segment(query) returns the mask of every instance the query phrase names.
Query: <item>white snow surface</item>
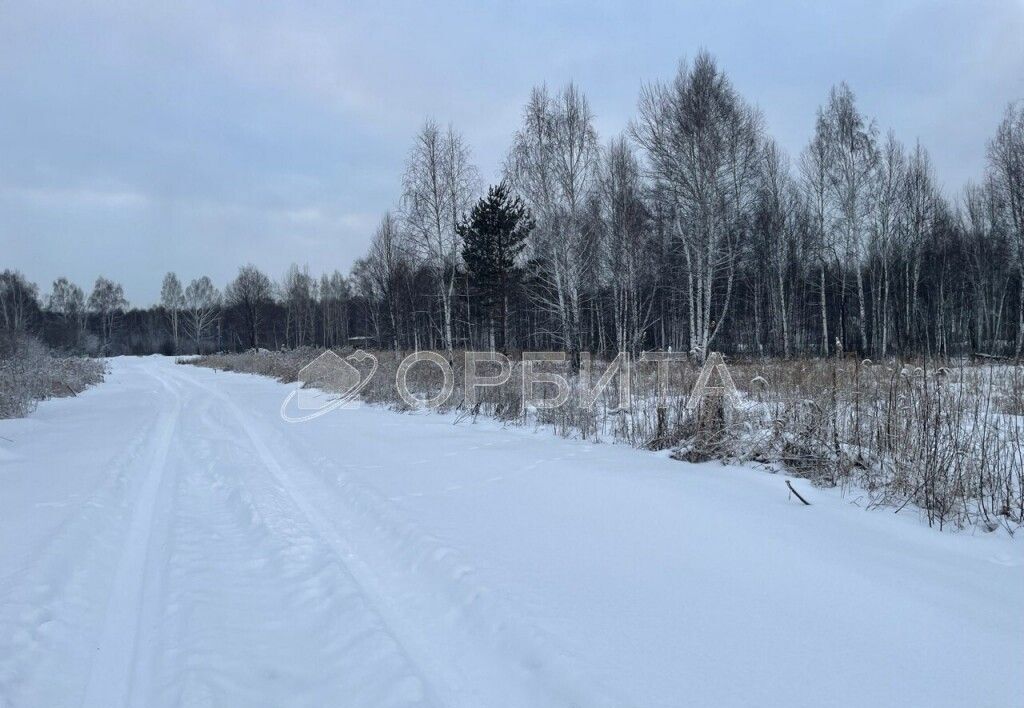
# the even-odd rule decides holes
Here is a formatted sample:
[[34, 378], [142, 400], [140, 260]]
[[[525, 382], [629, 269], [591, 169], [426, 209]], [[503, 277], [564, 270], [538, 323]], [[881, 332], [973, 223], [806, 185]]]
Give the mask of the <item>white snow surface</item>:
[[750, 468], [686, 464], [626, 447], [558, 439], [549, 433], [433, 414], [400, 414], [373, 407], [339, 410], [301, 425], [283, 422], [278, 409], [291, 387], [255, 376], [217, 372], [152, 357], [114, 359], [107, 383], [72, 398], [44, 402], [30, 418], [0, 422], [0, 707], [233, 706], [525, 706], [1021, 706], [1024, 666], [1024, 553], [1020, 540], [997, 534], [929, 530], [912, 512], [864, 511], [839, 494], [792, 482], [814, 504], [807, 508], [788, 496], [784, 476]]

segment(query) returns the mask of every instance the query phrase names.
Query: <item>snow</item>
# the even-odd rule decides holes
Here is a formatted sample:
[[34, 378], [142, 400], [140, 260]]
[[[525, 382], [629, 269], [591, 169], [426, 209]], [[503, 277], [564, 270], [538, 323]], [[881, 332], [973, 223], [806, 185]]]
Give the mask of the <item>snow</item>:
[[264, 378], [177, 365], [162, 357], [113, 359], [108, 382], [77, 397], [44, 402], [30, 418], [0, 422], [0, 706], [453, 706], [1018, 705], [1024, 650], [1024, 548], [1004, 533], [944, 533], [928, 528], [907, 511], [865, 511], [837, 495], [792, 480], [813, 506], [789, 498], [784, 476], [750, 468], [687, 464], [621, 446], [563, 440], [541, 432], [431, 414], [400, 414], [365, 406], [294, 425], [281, 420], [278, 409], [291, 387]]

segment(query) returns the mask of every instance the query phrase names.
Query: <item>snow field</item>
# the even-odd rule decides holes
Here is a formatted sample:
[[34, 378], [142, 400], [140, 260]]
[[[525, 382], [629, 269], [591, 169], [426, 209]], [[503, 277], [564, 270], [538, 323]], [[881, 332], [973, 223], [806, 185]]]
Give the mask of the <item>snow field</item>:
[[174, 365], [168, 358], [112, 359], [109, 382], [76, 398], [45, 402], [30, 419], [0, 423], [0, 434], [8, 438], [0, 466], [0, 706], [367, 706], [1012, 705], [1019, 701], [1020, 666], [1024, 665], [1024, 555], [1018, 541], [1003, 534], [938, 533], [911, 516], [865, 510], [794, 480], [815, 504], [807, 508], [788, 498], [783, 476], [717, 464], [689, 465], [621, 446], [588, 444], [484, 421], [471, 425], [438, 415], [401, 415], [368, 406], [291, 426], [277, 412], [289, 387], [264, 378]]

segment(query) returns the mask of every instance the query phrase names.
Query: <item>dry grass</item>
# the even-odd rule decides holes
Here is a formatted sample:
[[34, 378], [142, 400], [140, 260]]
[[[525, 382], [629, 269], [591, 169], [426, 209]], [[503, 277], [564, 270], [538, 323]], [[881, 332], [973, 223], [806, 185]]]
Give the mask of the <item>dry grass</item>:
[[102, 361], [80, 357], [63, 357], [54, 354], [35, 338], [24, 336], [13, 336], [7, 335], [0, 342], [0, 419], [22, 417], [32, 412], [39, 400], [75, 395], [90, 386], [102, 381], [105, 374], [105, 367]]
[[[689, 411], [685, 404], [700, 371], [696, 365], [673, 364], [671, 379], [659, 386], [654, 364], [634, 365], [631, 371], [631, 400], [628, 410], [617, 410], [617, 389], [610, 385], [592, 406], [582, 405], [580, 378], [571, 376], [566, 366], [544, 364], [542, 371], [562, 374], [571, 382], [572, 396], [556, 410], [523, 405], [521, 364], [514, 364], [511, 380], [503, 386], [478, 389], [478, 403], [468, 409], [465, 404], [463, 356], [454, 357], [455, 391], [442, 410], [456, 411], [460, 416], [491, 416], [512, 424], [549, 426], [562, 436], [621, 442], [640, 447], [671, 448], [679, 459], [755, 462], [781, 466], [820, 485], [862, 490], [871, 506], [919, 509], [930, 524], [1014, 529], [1024, 522], [1024, 375], [1021, 366], [960, 363], [937, 368], [922, 361], [874, 363], [849, 359], [826, 359], [730, 361], [728, 366], [741, 396], [718, 411], [712, 407]], [[300, 369], [322, 350], [283, 351], [204, 356], [190, 362], [223, 370], [252, 372], [293, 383]], [[390, 353], [378, 353], [380, 370], [363, 392], [365, 400], [403, 410], [409, 407], [398, 397], [394, 383], [399, 361]], [[437, 367], [423, 363], [410, 371], [409, 389], [427, 398], [441, 390], [442, 376]], [[594, 363], [595, 379], [607, 365]], [[554, 386], [539, 390], [554, 396]]]

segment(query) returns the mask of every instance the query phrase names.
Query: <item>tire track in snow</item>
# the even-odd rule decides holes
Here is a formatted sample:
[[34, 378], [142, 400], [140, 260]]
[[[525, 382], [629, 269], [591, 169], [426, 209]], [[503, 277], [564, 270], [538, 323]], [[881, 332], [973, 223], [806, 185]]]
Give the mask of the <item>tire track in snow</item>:
[[122, 449], [107, 460], [103, 467], [109, 470], [102, 481], [71, 516], [63, 521], [40, 549], [31, 565], [0, 580], [0, 705], [23, 705], [18, 697], [35, 685], [36, 697], [44, 705], [58, 705], [67, 701], [69, 695], [80, 696], [87, 679], [83, 667], [88, 667], [95, 654], [80, 639], [101, 626], [105, 618], [104, 607], [111, 590], [110, 580], [117, 563], [110, 559], [110, 549], [121, 550], [130, 510], [133, 473], [146, 458], [150, 438], [161, 420], [157, 413], [141, 425]]
[[182, 406], [181, 395], [165, 378], [144, 366], [145, 371], [154, 377], [171, 397], [172, 404], [161, 413], [142, 484], [132, 511], [124, 547], [114, 578], [96, 654], [92, 663], [82, 703], [83, 708], [116, 708], [127, 705], [131, 691], [143, 606], [148, 554], [160, 492], [168, 486], [165, 468]]
[[[163, 644], [170, 650], [152, 660], [165, 671], [154, 674], [159, 684], [176, 688], [159, 694], [138, 693], [137, 705], [172, 705], [319, 706], [335, 704], [372, 707], [441, 705], [430, 695], [430, 685], [368, 602], [360, 586], [300, 515], [274, 479], [263, 472], [257, 455], [220, 398], [206, 394], [181, 422], [179, 429], [184, 466], [177, 492], [178, 513], [169, 536], [166, 633]], [[288, 686], [287, 699], [275, 698], [282, 686]]]
[[[375, 534], [393, 532], [415, 554], [414, 565], [434, 565], [443, 572], [430, 580], [445, 587], [421, 587], [423, 577], [414, 571], [385, 572], [378, 566], [389, 561], [378, 552], [373, 560], [364, 560], [360, 547], [338, 531], [303, 491], [291, 470], [303, 468], [294, 449], [288, 457], [292, 464], [284, 465], [268, 446], [266, 432], [227, 395], [211, 388], [205, 390], [223, 402], [245, 433], [264, 467], [363, 589], [365, 596], [417, 663], [435, 678], [432, 682], [447, 706], [620, 706], [628, 703], [616, 698], [572, 658], [533, 628], [517, 623], [512, 615], [498, 608], [483, 588], [467, 581], [471, 569], [462, 563], [453, 549], [439, 546], [413, 524], [392, 519], [393, 504], [383, 509], [377, 494], [351, 482], [345, 492], [354, 492], [361, 508], [351, 507], [352, 501], [335, 494], [330, 496], [341, 504], [347, 503], [352, 516], [370, 524]], [[319, 481], [309, 468], [299, 473], [306, 481]], [[415, 605], [421, 611], [405, 617], [403, 606]], [[422, 636], [424, 620], [430, 622], [429, 636]], [[183, 374], [184, 379], [197, 386], [202, 385]]]

